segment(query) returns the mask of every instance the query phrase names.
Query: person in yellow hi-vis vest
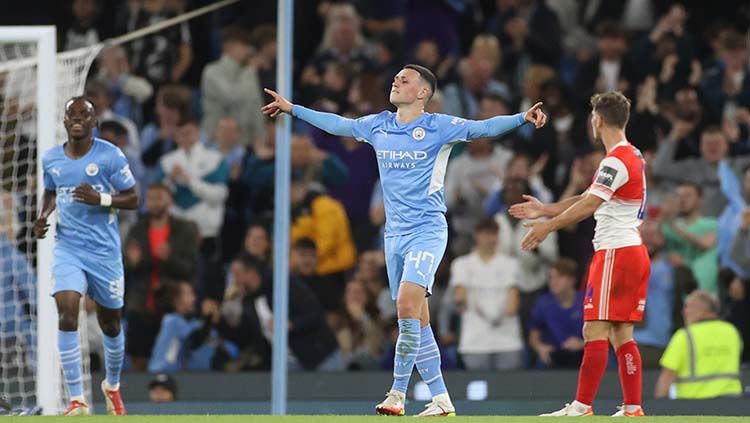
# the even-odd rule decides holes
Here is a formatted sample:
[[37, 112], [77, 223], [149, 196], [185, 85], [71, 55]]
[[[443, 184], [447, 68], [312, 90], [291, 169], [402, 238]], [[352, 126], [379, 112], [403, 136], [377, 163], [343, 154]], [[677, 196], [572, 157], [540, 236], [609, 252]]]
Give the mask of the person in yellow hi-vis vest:
[[725, 396], [738, 396], [742, 394], [742, 387], [740, 379], [740, 359], [743, 346], [739, 331], [731, 324], [718, 319], [719, 307], [719, 300], [708, 291], [696, 290], [688, 296], [683, 310], [686, 326], [675, 332], [660, 361], [663, 368], [655, 388], [655, 398], [667, 398], [671, 384], [676, 385], [676, 399], [701, 399]]

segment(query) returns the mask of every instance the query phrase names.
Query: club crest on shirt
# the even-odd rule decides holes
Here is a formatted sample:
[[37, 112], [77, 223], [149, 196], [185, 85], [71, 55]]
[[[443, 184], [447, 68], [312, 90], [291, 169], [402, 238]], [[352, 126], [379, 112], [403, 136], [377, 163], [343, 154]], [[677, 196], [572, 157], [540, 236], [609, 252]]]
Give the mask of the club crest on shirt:
[[88, 176], [94, 176], [98, 174], [99, 170], [98, 166], [94, 163], [89, 163], [86, 167], [85, 171]]
[[418, 127], [414, 129], [412, 133], [412, 137], [417, 141], [423, 140], [426, 134], [426, 133], [424, 129], [420, 127]]

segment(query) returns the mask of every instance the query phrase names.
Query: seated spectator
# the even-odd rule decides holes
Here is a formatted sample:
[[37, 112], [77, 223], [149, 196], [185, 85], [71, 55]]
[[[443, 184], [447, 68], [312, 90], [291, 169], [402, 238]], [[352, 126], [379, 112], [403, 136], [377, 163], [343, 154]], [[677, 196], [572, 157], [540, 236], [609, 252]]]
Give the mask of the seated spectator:
[[655, 398], [663, 398], [668, 396], [671, 385], [676, 385], [676, 399], [705, 399], [726, 396], [740, 396], [743, 392], [740, 377], [740, 358], [742, 350], [742, 340], [737, 330], [732, 324], [719, 320], [720, 303], [712, 293], [702, 290], [698, 290], [690, 294], [686, 301], [684, 311], [686, 327], [678, 330], [673, 336], [660, 361], [662, 370], [655, 388]]
[[237, 121], [232, 117], [224, 117], [219, 120], [212, 138], [213, 146], [220, 152], [229, 171], [230, 175], [230, 179], [235, 180], [239, 178], [241, 171], [242, 158], [244, 158], [245, 150], [244, 146], [240, 145], [240, 128]]
[[200, 142], [200, 129], [195, 119], [187, 118], [180, 123], [175, 134], [175, 139], [178, 149], [162, 156], [159, 167], [164, 179], [174, 191], [175, 195], [174, 215], [190, 221], [197, 225], [201, 239], [200, 248], [200, 263], [199, 268], [202, 294], [219, 300], [224, 294], [224, 277], [221, 265], [221, 245], [218, 236], [224, 218], [224, 205], [228, 192], [227, 185], [228, 169], [219, 152], [209, 149]]
[[111, 88], [112, 102], [111, 109], [115, 114], [128, 118], [140, 126], [144, 123], [141, 105], [151, 98], [154, 90], [152, 85], [145, 79], [130, 72], [130, 65], [124, 48], [120, 46], [112, 46], [103, 50], [98, 59], [99, 68], [97, 79], [107, 84]]
[[458, 349], [468, 370], [501, 370], [516, 369], [522, 367], [522, 354], [523, 344], [519, 317], [520, 295], [517, 287], [518, 263], [516, 259], [498, 252], [498, 239], [499, 227], [492, 218], [487, 218], [479, 222], [475, 230], [475, 249], [470, 254], [456, 258], [451, 267], [451, 286], [455, 300], [458, 304], [462, 319]]
[[191, 222], [172, 216], [169, 211], [173, 204], [172, 192], [163, 184], [153, 184], [147, 189], [145, 199], [147, 214], [132, 227], [124, 241], [124, 261], [125, 279], [127, 284], [125, 313], [128, 320], [128, 326], [126, 346], [134, 370], [144, 371], [146, 367], [146, 361], [150, 355], [159, 327], [156, 292], [163, 285], [194, 278], [198, 263], [198, 252], [199, 240], [197, 227]]
[[380, 325], [374, 302], [369, 299], [367, 289], [363, 283], [355, 279], [348, 282], [345, 289], [343, 307], [341, 311], [335, 315], [333, 327], [337, 338], [345, 368], [349, 370], [358, 370], [377, 369], [379, 360], [383, 352], [384, 340], [384, 333]]
[[262, 264], [266, 269], [270, 269], [271, 263], [271, 243], [269, 231], [264, 225], [256, 223], [250, 225], [247, 229], [243, 244], [243, 251], [252, 256]]
[[179, 123], [184, 117], [188, 116], [190, 111], [191, 93], [187, 86], [177, 85], [164, 85], [157, 90], [155, 114], [156, 120], [146, 125], [141, 132], [141, 138], [142, 142], [140, 156], [146, 170], [145, 184], [149, 184], [158, 181], [158, 164], [162, 156], [170, 152], [176, 148], [175, 137]]
[[672, 263], [683, 263], [691, 268], [700, 288], [714, 293], [718, 292], [717, 280], [718, 276], [718, 259], [716, 243], [717, 222], [715, 218], [706, 216], [701, 213], [703, 194], [701, 187], [695, 184], [686, 182], [677, 187], [677, 197], [672, 197], [665, 202], [661, 210], [662, 230], [666, 240], [666, 253], [673, 255]]
[[315, 295], [321, 306], [328, 312], [333, 312], [340, 308], [344, 290], [345, 282], [340, 278], [324, 278], [317, 274], [318, 262], [316, 244], [311, 238], [300, 238], [293, 243], [290, 258], [290, 274], [298, 280], [306, 285]]
[[162, 403], [177, 401], [177, 386], [175, 381], [172, 377], [165, 373], [162, 373], [155, 376], [155, 377], [148, 385], [150, 403]]
[[535, 352], [539, 361], [536, 366], [543, 368], [579, 368], [583, 354], [583, 340], [582, 336], [583, 320], [583, 293], [576, 290], [578, 269], [576, 263], [570, 259], [564, 258], [556, 262], [549, 270], [549, 292], [539, 297], [535, 303], [532, 309], [529, 336], [529, 345]]
[[209, 64], [204, 68], [201, 83], [203, 118], [201, 127], [205, 134], [214, 134], [219, 121], [225, 117], [233, 117], [240, 129], [240, 144], [244, 146], [251, 145], [257, 140], [264, 136], [263, 116], [260, 110], [263, 102], [256, 70], [249, 64], [251, 49], [251, 36], [241, 28], [229, 27], [222, 33], [222, 55], [220, 59]]
[[356, 259], [356, 252], [350, 231], [348, 218], [342, 204], [327, 195], [315, 191], [309, 188], [303, 174], [294, 171], [290, 190], [292, 218], [291, 229], [291, 238], [293, 243], [302, 238], [309, 238], [313, 240], [316, 246], [318, 263], [317, 268], [317, 275], [331, 277], [338, 273], [343, 278], [343, 272], [347, 271], [354, 266]]
[[213, 370], [212, 362], [219, 348], [215, 333], [212, 329], [212, 325], [217, 323], [218, 316], [216, 312], [218, 305], [212, 300], [204, 300], [202, 307], [200, 318], [194, 317], [196, 296], [190, 283], [184, 282], [165, 285], [160, 288], [163, 304], [168, 313], [164, 315], [148, 366], [148, 371], [153, 373], [170, 372], [175, 372], [183, 370]]

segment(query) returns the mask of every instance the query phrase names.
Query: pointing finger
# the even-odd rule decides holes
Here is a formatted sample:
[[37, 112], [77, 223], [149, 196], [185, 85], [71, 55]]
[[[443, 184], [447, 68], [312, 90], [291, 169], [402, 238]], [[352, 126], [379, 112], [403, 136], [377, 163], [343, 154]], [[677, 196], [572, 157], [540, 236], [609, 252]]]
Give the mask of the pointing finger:
[[529, 111], [532, 112], [533, 112], [539, 109], [543, 104], [543, 102], [538, 102], [532, 106]]

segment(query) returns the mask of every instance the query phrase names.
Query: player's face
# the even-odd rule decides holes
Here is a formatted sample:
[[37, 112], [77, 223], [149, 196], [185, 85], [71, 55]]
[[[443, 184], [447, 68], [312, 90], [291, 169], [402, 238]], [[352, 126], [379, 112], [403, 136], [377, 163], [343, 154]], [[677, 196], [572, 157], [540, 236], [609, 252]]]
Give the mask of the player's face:
[[391, 88], [389, 99], [390, 103], [396, 106], [402, 105], [411, 104], [426, 97], [429, 93], [429, 89], [426, 88], [418, 72], [412, 69], [402, 69], [394, 78]]
[[92, 130], [96, 122], [93, 107], [90, 103], [81, 99], [79, 99], [72, 102], [67, 108], [64, 118], [64, 125], [69, 137], [73, 140], [80, 140], [91, 136]]

